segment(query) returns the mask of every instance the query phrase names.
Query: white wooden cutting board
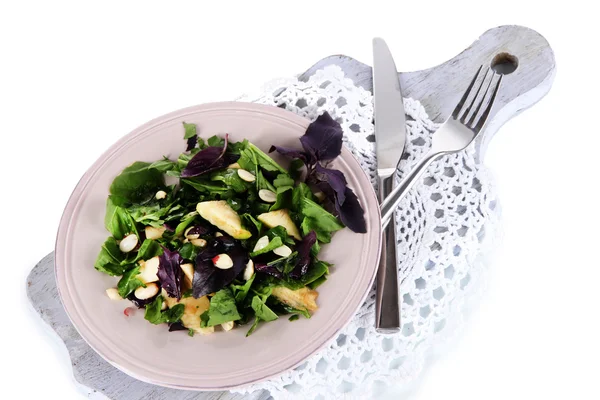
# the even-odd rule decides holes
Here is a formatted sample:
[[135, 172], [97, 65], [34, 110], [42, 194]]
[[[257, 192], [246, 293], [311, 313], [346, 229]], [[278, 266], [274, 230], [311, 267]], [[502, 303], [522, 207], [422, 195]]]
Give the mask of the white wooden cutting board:
[[[491, 65], [495, 58], [515, 60], [518, 65], [514, 72], [504, 77], [503, 84], [497, 98], [492, 119], [484, 135], [478, 138], [476, 143], [479, 157], [483, 157], [489, 140], [505, 122], [537, 102], [550, 90], [555, 72], [554, 54], [546, 40], [534, 30], [518, 26], [503, 26], [489, 30], [464, 51], [449, 61], [429, 69], [415, 72], [399, 73], [404, 96], [420, 100], [433, 121], [442, 122], [448, 117], [472, 78], [474, 72], [479, 65]], [[52, 252], [39, 262], [30, 273], [27, 280], [27, 295], [35, 310], [65, 344], [70, 355], [75, 379], [91, 397], [107, 397], [114, 400], [201, 400], [268, 399], [270, 394], [263, 392], [248, 397], [227, 392], [194, 392], [163, 388], [135, 380], [107, 363], [87, 345], [70, 322], [60, 302], [54, 276], [54, 256]], [[304, 80], [326, 65], [337, 65], [358, 85], [372, 91], [372, 74], [371, 67], [347, 56], [337, 55], [320, 60], [299, 77]]]

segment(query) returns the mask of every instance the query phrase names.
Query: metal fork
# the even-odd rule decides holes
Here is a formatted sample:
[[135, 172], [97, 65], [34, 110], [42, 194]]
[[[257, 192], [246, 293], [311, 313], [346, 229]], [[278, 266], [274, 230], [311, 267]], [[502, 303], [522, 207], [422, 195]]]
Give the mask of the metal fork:
[[[442, 156], [460, 151], [466, 148], [483, 129], [488, 119], [502, 80], [502, 75], [496, 73], [488, 68], [476, 90], [474, 89], [483, 68], [481, 65], [476, 74], [448, 120], [435, 132], [432, 141], [432, 146], [430, 150], [388, 196], [381, 205], [382, 227], [387, 226], [401, 200], [413, 186], [417, 180], [431, 163]], [[491, 72], [491, 76], [488, 80], [488, 72]], [[485, 91], [481, 93], [484, 86], [486, 86]], [[496, 83], [492, 86], [494, 79]]]

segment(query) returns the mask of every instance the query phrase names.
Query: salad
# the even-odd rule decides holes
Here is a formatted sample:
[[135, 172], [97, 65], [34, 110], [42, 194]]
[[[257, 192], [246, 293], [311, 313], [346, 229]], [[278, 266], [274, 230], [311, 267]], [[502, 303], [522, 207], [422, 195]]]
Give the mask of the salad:
[[[228, 135], [200, 138], [196, 125], [183, 122], [182, 132], [188, 148], [175, 160], [165, 158], [152, 163], [136, 162], [124, 169], [111, 183], [104, 224], [110, 235], [103, 245], [94, 266], [103, 273], [120, 278], [116, 287], [107, 289], [107, 295], [113, 300], [128, 299], [138, 308], [144, 309], [145, 319], [153, 324], [168, 324], [169, 331], [186, 330], [191, 335], [213, 333], [218, 326], [225, 331], [244, 325], [248, 326], [247, 336], [255, 331], [261, 322], [269, 322], [285, 316], [292, 322], [302, 316], [309, 319], [317, 309], [317, 288], [325, 282], [332, 264], [318, 258], [321, 247], [330, 242], [333, 233], [346, 227], [357, 233], [366, 233], [364, 212], [354, 192], [348, 187], [343, 173], [328, 164], [341, 154], [343, 132], [339, 124], [326, 112], [309, 125], [297, 148], [271, 147], [268, 153], [277, 152], [290, 160], [289, 168], [285, 169], [264, 152], [248, 141], [230, 142]], [[126, 315], [136, 308], [130, 307], [124, 310]]]

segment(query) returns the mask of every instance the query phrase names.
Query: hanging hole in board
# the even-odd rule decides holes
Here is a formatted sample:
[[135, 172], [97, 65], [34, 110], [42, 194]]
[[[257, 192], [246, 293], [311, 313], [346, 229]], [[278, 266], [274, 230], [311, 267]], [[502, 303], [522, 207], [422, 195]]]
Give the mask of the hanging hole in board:
[[497, 73], [502, 75], [506, 75], [510, 74], [516, 70], [518, 66], [518, 58], [515, 56], [505, 52], [496, 55], [492, 60], [491, 64], [491, 68]]

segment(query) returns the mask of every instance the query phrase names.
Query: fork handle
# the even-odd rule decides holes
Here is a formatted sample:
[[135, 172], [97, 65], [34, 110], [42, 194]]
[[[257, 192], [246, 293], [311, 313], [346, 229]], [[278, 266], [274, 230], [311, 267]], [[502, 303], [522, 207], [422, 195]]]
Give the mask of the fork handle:
[[[400, 313], [397, 262], [396, 224], [394, 219], [383, 231], [382, 238], [382, 247], [380, 261], [377, 276], [376, 299], [376, 322], [375, 327], [377, 332], [387, 334], [399, 332], [400, 328]], [[394, 179], [394, 174], [390, 174], [392, 175], [379, 177], [379, 187], [380, 201], [383, 201], [392, 190]]]
[[414, 185], [418, 179], [432, 162], [444, 154], [446, 152], [430, 152], [419, 161], [419, 162], [409, 173], [390, 193], [383, 201], [380, 208], [382, 217], [381, 222], [383, 228], [387, 227], [397, 207], [402, 199]]

